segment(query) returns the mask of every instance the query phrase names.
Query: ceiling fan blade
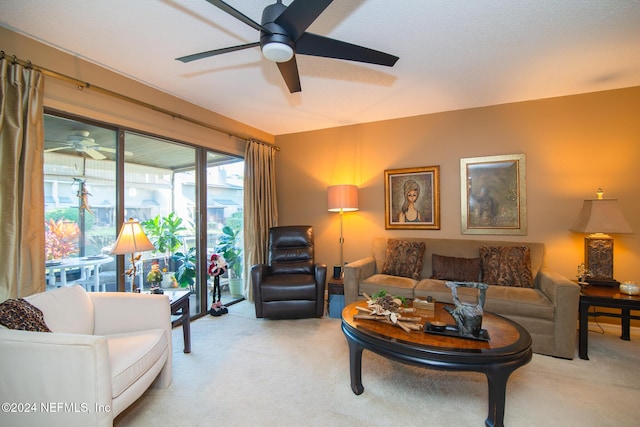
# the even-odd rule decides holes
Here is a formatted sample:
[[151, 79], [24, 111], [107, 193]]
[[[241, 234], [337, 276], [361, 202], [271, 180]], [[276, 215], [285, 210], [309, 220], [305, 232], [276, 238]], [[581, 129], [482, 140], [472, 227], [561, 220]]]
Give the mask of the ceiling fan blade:
[[257, 30], [266, 32], [267, 34], [271, 34], [271, 32], [263, 27], [259, 24], [221, 0], [206, 0], [211, 4], [217, 7], [235, 18]]
[[332, 2], [332, 0], [315, 0], [311, 1], [305, 0], [295, 0], [275, 19], [274, 23], [282, 27], [294, 41], [298, 40], [306, 30], [315, 20]]
[[260, 41], [231, 47], [230, 47], [213, 50], [199, 53], [177, 58], [175, 59], [185, 63], [187, 63], [192, 61], [209, 57], [230, 52], [241, 50], [254, 47], [260, 46]]
[[[107, 147], [100, 146], [96, 149], [99, 151], [111, 153], [115, 153], [114, 154], [118, 151], [116, 149]], [[126, 151], [124, 152], [125, 156], [132, 156], [133, 154], [133, 153], [129, 151]]]
[[91, 157], [96, 160], [103, 160], [107, 158], [107, 157], [98, 151], [92, 148], [86, 148], [82, 150], [77, 150], [87, 154]]
[[388, 66], [393, 66], [399, 58], [399, 57], [368, 48], [329, 38], [315, 34], [305, 32], [296, 43], [296, 53], [301, 54], [347, 60], [369, 63]]
[[283, 78], [289, 89], [290, 93], [300, 92], [301, 88], [299, 76], [295, 54], [290, 61], [284, 62], [278, 62], [277, 65]]
[[47, 152], [52, 152], [66, 149], [70, 149], [74, 147], [64, 146], [60, 146], [62, 147], [58, 147], [47, 149], [44, 150], [45, 154]]

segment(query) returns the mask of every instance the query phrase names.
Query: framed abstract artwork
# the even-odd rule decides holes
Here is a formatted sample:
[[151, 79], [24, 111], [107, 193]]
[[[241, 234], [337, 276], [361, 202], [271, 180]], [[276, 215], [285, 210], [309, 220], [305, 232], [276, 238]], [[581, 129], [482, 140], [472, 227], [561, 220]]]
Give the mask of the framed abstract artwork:
[[439, 166], [422, 167], [385, 170], [385, 229], [440, 229], [440, 219]]
[[525, 180], [526, 170], [524, 154], [515, 154], [483, 157], [466, 158], [460, 159], [461, 181], [461, 222], [462, 234], [527, 235], [526, 199], [526, 184]]

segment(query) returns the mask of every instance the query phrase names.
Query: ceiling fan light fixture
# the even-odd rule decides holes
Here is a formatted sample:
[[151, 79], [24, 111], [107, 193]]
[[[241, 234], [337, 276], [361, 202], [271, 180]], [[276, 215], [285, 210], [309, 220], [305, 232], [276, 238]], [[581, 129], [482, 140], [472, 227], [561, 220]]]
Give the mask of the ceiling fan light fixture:
[[273, 62], [288, 62], [292, 58], [294, 53], [292, 48], [288, 45], [283, 43], [277, 42], [266, 43], [262, 48], [262, 53], [265, 58]]
[[261, 33], [259, 41], [184, 56], [176, 59], [183, 62], [188, 62], [213, 56], [255, 47], [259, 45], [265, 59], [276, 63], [290, 93], [301, 92], [300, 78], [295, 55], [299, 53], [312, 56], [338, 59], [389, 66], [393, 66], [399, 57], [365, 47], [307, 32], [306, 30], [332, 2], [332, 0], [311, 0], [307, 1], [297, 0], [290, 1], [288, 6], [283, 5], [282, 0], [277, 0], [263, 9], [261, 23], [254, 21], [222, 0], [207, 0], [210, 4]]

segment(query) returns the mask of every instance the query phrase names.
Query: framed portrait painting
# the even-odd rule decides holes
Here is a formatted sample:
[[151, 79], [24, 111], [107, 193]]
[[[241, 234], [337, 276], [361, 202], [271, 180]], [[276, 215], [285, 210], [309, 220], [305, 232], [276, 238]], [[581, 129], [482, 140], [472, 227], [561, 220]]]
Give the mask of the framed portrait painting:
[[460, 163], [461, 175], [461, 220], [462, 234], [527, 235], [525, 164], [525, 154], [515, 154], [461, 159]]
[[385, 229], [440, 229], [439, 166], [423, 167], [385, 170]]

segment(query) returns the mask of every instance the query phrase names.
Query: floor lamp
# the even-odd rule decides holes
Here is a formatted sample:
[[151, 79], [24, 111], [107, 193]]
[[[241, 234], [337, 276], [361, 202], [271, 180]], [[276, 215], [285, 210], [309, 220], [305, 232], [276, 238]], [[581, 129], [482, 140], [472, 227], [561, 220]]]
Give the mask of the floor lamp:
[[340, 247], [340, 267], [338, 271], [334, 271], [334, 279], [337, 273], [341, 276], [344, 264], [343, 255], [343, 246], [344, 242], [343, 233], [343, 212], [358, 211], [358, 187], [355, 185], [334, 185], [327, 188], [328, 211], [340, 213], [340, 237], [339, 241]]
[[140, 260], [141, 254], [136, 252], [155, 250], [155, 246], [150, 241], [142, 229], [139, 222], [130, 218], [128, 221], [124, 222], [116, 242], [110, 254], [119, 255], [131, 253], [131, 268], [124, 273], [131, 277], [132, 291], [136, 293], [135, 286], [135, 281], [137, 269], [136, 264]]
[[602, 189], [597, 190], [597, 199], [584, 200], [582, 209], [577, 219], [570, 230], [589, 234], [585, 238], [585, 267], [588, 276], [586, 280], [589, 284], [604, 286], [619, 286], [619, 282], [613, 278], [613, 238], [607, 233], [618, 234], [628, 234], [633, 232], [619, 208], [616, 199], [604, 199]]

